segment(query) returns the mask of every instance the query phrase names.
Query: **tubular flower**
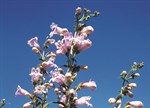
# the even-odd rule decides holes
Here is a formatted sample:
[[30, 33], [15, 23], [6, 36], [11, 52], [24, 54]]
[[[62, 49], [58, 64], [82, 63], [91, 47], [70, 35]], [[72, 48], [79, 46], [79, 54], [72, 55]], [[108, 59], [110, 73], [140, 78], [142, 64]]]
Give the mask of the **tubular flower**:
[[54, 71], [51, 71], [51, 75], [52, 77], [49, 82], [51, 81], [56, 82], [60, 84], [63, 84], [65, 80], [65, 76], [64, 75], [60, 73], [60, 70], [59, 72], [56, 68]]
[[35, 70], [34, 66], [31, 70], [31, 73], [28, 75], [32, 76], [32, 82], [37, 82], [38, 81], [41, 76], [42, 78], [42, 74], [40, 72], [40, 68], [36, 68]]
[[143, 107], [143, 103], [140, 101], [130, 101], [132, 102], [128, 102], [125, 104], [130, 105], [133, 107], [138, 108], [142, 108]]
[[67, 31], [68, 33], [68, 29], [66, 28], [64, 28], [58, 27], [58, 25], [54, 23], [53, 22], [50, 26], [50, 27], [52, 30], [49, 35], [50, 35], [51, 38], [54, 34], [64, 35]]
[[24, 89], [22, 89], [18, 84], [17, 90], [15, 94], [16, 95], [21, 95], [25, 96], [32, 97], [32, 96], [29, 92]]
[[77, 49], [78, 52], [85, 50], [91, 47], [92, 43], [89, 39], [84, 39], [84, 37], [82, 36], [78, 36], [74, 38], [74, 45]]
[[40, 47], [38, 43], [38, 37], [33, 37], [35, 38], [30, 38], [32, 39], [28, 40], [27, 44], [31, 47], [41, 48]]
[[96, 85], [95, 81], [90, 81], [88, 82], [83, 82], [81, 85], [81, 87], [85, 88], [96, 89], [97, 86]]
[[37, 87], [36, 85], [34, 92], [36, 95], [44, 93], [46, 93], [45, 88], [45, 86], [43, 85], [38, 85]]
[[81, 106], [86, 106], [93, 107], [92, 103], [91, 105], [89, 101], [91, 100], [91, 97], [89, 96], [84, 96], [80, 98], [75, 101], [75, 104]]
[[26, 103], [23, 105], [23, 108], [30, 108], [31, 105], [32, 107], [32, 102], [31, 101]]
[[68, 33], [65, 33], [63, 38], [60, 42], [60, 39], [59, 41], [55, 43], [56, 47], [58, 50], [57, 49], [56, 54], [59, 54], [57, 55], [62, 54], [66, 54], [69, 50], [71, 46], [72, 45], [73, 37], [72, 33], [66, 32]]

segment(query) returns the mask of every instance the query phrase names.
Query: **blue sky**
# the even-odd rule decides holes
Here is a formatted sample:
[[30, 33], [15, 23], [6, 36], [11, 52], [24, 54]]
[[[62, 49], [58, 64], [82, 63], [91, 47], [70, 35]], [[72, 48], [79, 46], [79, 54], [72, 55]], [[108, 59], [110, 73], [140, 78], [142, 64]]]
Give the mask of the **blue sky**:
[[[113, 105], [109, 105], [107, 101], [109, 97], [113, 97], [117, 96], [119, 90], [122, 82], [119, 76], [122, 70], [129, 70], [133, 62], [138, 62], [145, 61], [145, 67], [139, 71], [141, 71], [141, 76], [135, 80], [138, 86], [137, 88], [133, 90], [135, 96], [132, 100], [141, 100], [144, 104], [144, 108], [150, 108], [149, 99], [150, 101], [150, 31], [150, 2], [146, 0], [91, 0], [93, 1], [87, 0], [43, 0], [45, 1], [37, 0], [0, 0], [0, 98], [6, 98], [6, 104], [5, 108], [21, 108], [24, 103], [29, 101], [29, 99], [25, 97], [21, 96], [15, 96], [16, 88], [18, 84], [32, 93], [32, 87], [29, 74], [32, 67], [36, 67], [37, 63], [39, 63], [37, 55], [32, 52], [30, 47], [27, 44], [27, 40], [35, 36], [39, 36], [39, 43], [44, 42], [45, 38], [49, 33], [50, 29], [49, 25], [53, 22], [57, 23], [59, 26], [68, 28], [69, 31], [73, 32], [74, 18], [74, 10], [79, 6], [83, 8], [91, 9], [91, 11], [97, 10], [101, 12], [101, 16], [96, 18], [92, 18], [87, 24], [93, 26], [95, 30], [89, 37], [93, 44], [91, 48], [81, 53], [78, 57], [78, 64], [85, 64], [89, 66], [89, 70], [80, 72], [77, 83], [81, 81], [86, 81], [92, 79], [96, 81], [98, 86], [95, 91], [87, 90], [83, 90], [83, 92], [80, 92], [79, 96], [86, 95], [93, 96], [91, 101], [95, 108], [113, 108]], [[64, 55], [55, 60], [61, 64], [65, 63]], [[126, 101], [129, 98], [125, 98]]]

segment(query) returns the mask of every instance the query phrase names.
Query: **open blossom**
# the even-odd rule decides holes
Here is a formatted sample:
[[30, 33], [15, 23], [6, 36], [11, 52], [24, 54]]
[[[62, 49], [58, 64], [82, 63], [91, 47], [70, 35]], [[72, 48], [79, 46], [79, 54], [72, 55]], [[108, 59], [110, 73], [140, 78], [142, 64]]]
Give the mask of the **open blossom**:
[[53, 22], [50, 26], [50, 27], [52, 30], [49, 35], [50, 35], [51, 38], [54, 34], [64, 35], [62, 34], [64, 34], [69, 31], [67, 30], [69, 29], [65, 28], [58, 27], [58, 25], [54, 23]]
[[89, 96], [84, 96], [80, 98], [75, 101], [75, 104], [81, 106], [86, 106], [93, 107], [93, 105], [89, 102], [91, 99], [91, 97]]
[[74, 38], [74, 46], [77, 48], [78, 52], [85, 50], [91, 47], [92, 43], [89, 39], [84, 39], [84, 36], [78, 36]]
[[96, 89], [97, 86], [96, 85], [95, 81], [90, 81], [88, 82], [83, 82], [81, 85], [81, 87], [86, 88]]
[[32, 39], [28, 40], [27, 44], [31, 47], [41, 48], [40, 47], [38, 43], [38, 37], [33, 37], [35, 38], [30, 38]]
[[58, 67], [56, 66], [58, 65], [54, 64], [55, 58], [53, 55], [52, 57], [50, 57], [48, 61], [46, 61], [42, 62], [42, 67], [46, 69], [47, 68], [54, 67]]
[[23, 105], [23, 108], [30, 108], [32, 106], [32, 102], [31, 101], [26, 103]]
[[17, 90], [15, 94], [16, 95], [21, 95], [31, 97], [32, 96], [29, 92], [24, 89], [22, 89], [18, 84]]
[[127, 105], [131, 105], [133, 107], [138, 108], [142, 108], [143, 107], [143, 103], [140, 101], [130, 101], [132, 102], [128, 102]]
[[56, 47], [58, 50], [57, 49], [56, 54], [59, 54], [57, 55], [62, 54], [66, 54], [69, 50], [71, 46], [72, 45], [73, 37], [72, 33], [66, 32], [68, 33], [65, 33], [63, 38], [60, 42], [60, 39], [59, 41], [55, 43]]
[[53, 70], [55, 71], [51, 71], [51, 75], [52, 79], [51, 77], [50, 81], [56, 82], [60, 84], [63, 84], [65, 80], [65, 76], [63, 74], [62, 75], [58, 69]]
[[39, 85], [35, 87], [34, 93], [37, 95], [42, 93], [46, 93], [45, 88], [45, 86], [43, 85]]
[[42, 78], [42, 74], [40, 72], [40, 68], [36, 68], [35, 70], [34, 66], [31, 70], [31, 73], [28, 75], [32, 76], [32, 82], [37, 82], [38, 81], [41, 76]]

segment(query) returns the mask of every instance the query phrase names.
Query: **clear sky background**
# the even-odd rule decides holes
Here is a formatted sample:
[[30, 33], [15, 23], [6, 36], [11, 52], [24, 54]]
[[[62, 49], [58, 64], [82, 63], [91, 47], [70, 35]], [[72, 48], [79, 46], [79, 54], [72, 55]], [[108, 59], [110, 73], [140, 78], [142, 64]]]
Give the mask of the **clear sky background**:
[[[128, 100], [141, 100], [144, 104], [144, 108], [150, 108], [150, 39], [150, 4], [149, 0], [43, 0], [0, 0], [0, 98], [6, 98], [6, 103], [5, 108], [21, 108], [24, 103], [31, 100], [27, 98], [22, 96], [15, 96], [16, 88], [18, 84], [30, 92], [32, 92], [32, 87], [29, 74], [32, 67], [36, 67], [37, 63], [39, 63], [38, 56], [32, 52], [30, 47], [27, 44], [27, 40], [35, 36], [39, 36], [39, 43], [42, 44], [49, 33], [51, 31], [49, 26], [53, 22], [57, 23], [61, 27], [66, 27], [69, 31], [73, 32], [74, 18], [74, 10], [79, 6], [83, 8], [91, 9], [91, 11], [97, 10], [101, 12], [102, 15], [96, 18], [92, 18], [87, 24], [93, 26], [95, 30], [89, 37], [93, 44], [91, 48], [81, 53], [78, 57], [78, 64], [84, 64], [89, 66], [89, 70], [80, 72], [76, 84], [77, 84], [81, 81], [87, 81], [90, 79], [96, 80], [98, 88], [94, 91], [90, 90], [84, 90], [78, 94], [80, 95], [78, 96], [87, 95], [93, 96], [91, 102], [94, 106], [94, 108], [113, 108], [113, 105], [109, 105], [107, 101], [109, 97], [114, 97], [118, 95], [118, 90], [120, 90], [121, 84], [122, 82], [119, 76], [122, 70], [129, 70], [133, 62], [138, 62], [145, 61], [145, 67], [140, 70], [142, 76], [133, 81], [137, 82], [138, 87], [135, 89], [133, 91], [135, 95], [133, 99]], [[56, 58], [56, 63], [65, 64], [64, 56]], [[52, 89], [49, 97], [54, 99]], [[129, 98], [125, 98], [126, 101]]]

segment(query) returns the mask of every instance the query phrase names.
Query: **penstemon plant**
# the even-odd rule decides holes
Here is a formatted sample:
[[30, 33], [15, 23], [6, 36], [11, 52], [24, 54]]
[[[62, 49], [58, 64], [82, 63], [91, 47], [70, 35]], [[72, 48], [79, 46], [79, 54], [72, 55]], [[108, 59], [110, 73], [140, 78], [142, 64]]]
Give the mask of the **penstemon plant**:
[[[46, 38], [45, 43], [44, 41], [43, 47], [40, 46], [38, 42], [38, 37], [35, 37], [29, 40], [28, 40], [27, 44], [31, 47], [32, 47], [32, 51], [39, 55], [39, 58], [40, 62], [36, 67], [32, 67], [31, 72], [30, 74], [33, 87], [33, 93], [30, 93], [26, 90], [22, 88], [18, 85], [15, 95], [22, 95], [27, 97], [31, 99], [31, 100], [23, 105], [23, 108], [47, 108], [52, 104], [57, 104], [59, 108], [76, 108], [79, 106], [86, 106], [93, 107], [93, 106], [90, 102], [91, 98], [90, 96], [86, 96], [78, 97], [77, 93], [80, 90], [88, 88], [94, 90], [97, 86], [95, 81], [90, 80], [85, 82], [81, 82], [77, 85], [74, 88], [72, 84], [73, 84], [77, 78], [78, 72], [81, 70], [87, 70], [89, 66], [83, 65], [81, 65], [77, 64], [77, 61], [76, 56], [82, 52], [83, 51], [91, 47], [92, 43], [89, 38], [89, 36], [94, 30], [95, 29], [91, 26], [87, 26], [86, 23], [91, 17], [95, 17], [100, 15], [99, 11], [95, 11], [92, 15], [91, 11], [85, 8], [83, 10], [79, 7], [77, 7], [75, 13], [75, 20], [76, 24], [74, 27], [74, 33], [69, 32], [67, 28], [62, 28], [57, 25], [58, 24], [52, 23], [50, 26], [51, 30], [50, 34]], [[135, 78], [136, 77], [140, 76], [140, 74], [136, 73], [137, 69], [142, 68], [144, 65], [143, 61], [142, 63], [134, 63], [134, 64], [129, 72], [124, 71], [121, 73], [121, 77], [123, 80], [122, 86], [118, 96], [115, 98], [111, 98], [107, 101], [112, 104], [116, 104], [114, 108], [121, 108], [122, 103], [121, 102], [124, 96], [128, 95], [131, 99], [133, 96], [133, 92], [132, 94], [131, 90], [136, 87], [136, 83], [130, 83], [130, 80]], [[133, 108], [131, 107], [142, 108], [144, 104], [140, 101], [130, 101], [132, 102], [128, 102], [122, 107], [127, 108]], [[66, 59], [66, 63], [59, 66], [55, 63], [55, 58], [60, 55], [65, 55], [67, 60]], [[48, 98], [49, 93], [50, 89], [53, 89], [57, 97], [57, 100], [53, 101]], [[61, 39], [59, 40], [55, 40], [52, 35], [59, 35]], [[51, 51], [51, 45], [57, 46], [56, 47], [56, 51]]]
[[[94, 30], [92, 26], [88, 26], [84, 23], [87, 21], [92, 17], [100, 16], [100, 12], [95, 11], [92, 15], [89, 9], [84, 8], [83, 11], [79, 6], [76, 10], [75, 15], [75, 20], [76, 24], [74, 28], [74, 34], [73, 34], [67, 30], [69, 29], [59, 27], [57, 24], [53, 23], [49, 26], [52, 30], [44, 43], [42, 49], [38, 42], [38, 37], [35, 37], [29, 40], [27, 43], [31, 48], [32, 46], [32, 50], [40, 56], [40, 60], [42, 62], [36, 66], [38, 67], [33, 67], [30, 74], [33, 87], [33, 93], [30, 93], [18, 85], [17, 90], [15, 94], [18, 95], [23, 95], [28, 97], [32, 100], [23, 105], [23, 108], [30, 108], [28, 107], [37, 108], [48, 108], [49, 105], [53, 103], [58, 104], [58, 108], [76, 108], [79, 106], [87, 106], [92, 107], [92, 104], [90, 102], [91, 97], [89, 96], [78, 97], [77, 94], [78, 91], [83, 89], [86, 88], [92, 89], [96, 89], [96, 85], [95, 81], [90, 80], [86, 82], [80, 82], [77, 86], [73, 87], [72, 86], [73, 83], [76, 79], [79, 71], [82, 70], [87, 70], [89, 66], [79, 65], [77, 63], [76, 56], [81, 52], [91, 47], [92, 43], [89, 39], [88, 37]], [[60, 55], [65, 55], [67, 59], [67, 63], [62, 65], [60, 68], [55, 62], [56, 57]], [[49, 90], [51, 89], [53, 88], [55, 93], [57, 97], [57, 101], [49, 101], [48, 96]], [[56, 51], [50, 51], [49, 45], [55, 45], [56, 47]], [[60, 35], [61, 39], [57, 41], [53, 38], [53, 35]], [[50, 75], [50, 79], [48, 81], [47, 79]], [[51, 70], [49, 76], [49, 70]]]

